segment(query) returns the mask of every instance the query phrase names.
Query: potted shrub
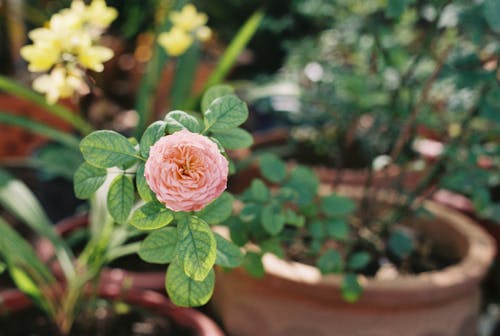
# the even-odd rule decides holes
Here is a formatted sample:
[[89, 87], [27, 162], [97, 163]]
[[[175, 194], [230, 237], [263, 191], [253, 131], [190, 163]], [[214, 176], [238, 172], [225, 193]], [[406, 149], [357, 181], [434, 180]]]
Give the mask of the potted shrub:
[[287, 170], [284, 162], [269, 154], [264, 154], [260, 159], [260, 168], [265, 181], [257, 178], [240, 197], [236, 215], [226, 222], [231, 240], [247, 250], [242, 267], [229, 272], [221, 269], [217, 273], [217, 283], [214, 299], [214, 306], [229, 333], [237, 335], [269, 334], [276, 335], [296, 332], [300, 334], [328, 334], [333, 330], [340, 335], [364, 334], [368, 333], [421, 335], [433, 333], [447, 335], [474, 334], [480, 307], [480, 285], [494, 257], [495, 245], [491, 238], [466, 217], [429, 201], [383, 189], [369, 189], [345, 185], [334, 188], [320, 183], [313, 171], [303, 165]]

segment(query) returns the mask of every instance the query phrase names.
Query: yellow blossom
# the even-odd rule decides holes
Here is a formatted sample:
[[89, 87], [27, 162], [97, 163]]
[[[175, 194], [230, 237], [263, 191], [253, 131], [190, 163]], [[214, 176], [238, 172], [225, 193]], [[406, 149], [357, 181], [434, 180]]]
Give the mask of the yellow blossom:
[[191, 4], [186, 4], [180, 12], [171, 12], [170, 18], [173, 24], [178, 27], [183, 29], [187, 32], [191, 32], [202, 26], [204, 26], [208, 20], [207, 14], [197, 12], [195, 6]]
[[107, 61], [113, 57], [113, 51], [107, 47], [99, 46], [90, 46], [86, 47], [83, 47], [79, 49], [78, 56], [78, 60], [81, 65], [93, 71], [100, 72], [104, 70], [104, 66], [105, 65], [101, 64]]
[[196, 35], [197, 39], [203, 42], [204, 42], [211, 38], [212, 32], [210, 28], [206, 26], [202, 26], [196, 30]]
[[168, 55], [174, 56], [178, 56], [182, 54], [190, 47], [193, 42], [193, 37], [188, 33], [184, 30], [176, 26], [175, 26], [168, 32], [161, 33], [158, 37], [158, 42], [165, 50]]
[[45, 94], [48, 103], [53, 104], [61, 98], [71, 97], [75, 91], [83, 90], [86, 86], [86, 85], [82, 78], [82, 74], [78, 72], [68, 73], [65, 68], [57, 67], [50, 72], [50, 74], [45, 74], [37, 78], [33, 82], [33, 86], [34, 90]]
[[29, 71], [36, 72], [47, 71], [55, 64], [59, 61], [60, 55], [60, 50], [56, 48], [49, 44], [45, 44], [37, 44], [25, 46], [20, 49], [20, 53], [23, 58], [29, 62], [29, 66], [28, 67]]
[[115, 20], [118, 15], [118, 11], [115, 8], [106, 6], [105, 0], [93, 0], [91, 4], [87, 7], [86, 11], [85, 16], [89, 24], [97, 26], [99, 28], [104, 29], [108, 27], [111, 23], [111, 22]]

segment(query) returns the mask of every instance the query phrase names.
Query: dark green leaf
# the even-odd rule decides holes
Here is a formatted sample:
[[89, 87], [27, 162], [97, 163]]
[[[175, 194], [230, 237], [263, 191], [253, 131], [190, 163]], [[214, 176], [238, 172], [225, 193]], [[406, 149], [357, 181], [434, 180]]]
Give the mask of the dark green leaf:
[[203, 112], [207, 111], [207, 110], [212, 102], [218, 98], [223, 97], [221, 96], [229, 95], [234, 93], [234, 88], [228, 85], [222, 84], [220, 85], [216, 85], [211, 87], [204, 93], [201, 104], [201, 109]]
[[214, 132], [226, 130], [240, 126], [248, 118], [248, 110], [246, 104], [237, 97], [233, 95], [227, 95], [214, 100], [204, 114], [205, 118], [205, 128]]
[[233, 128], [228, 130], [215, 132], [211, 135], [226, 149], [235, 149], [246, 148], [251, 146], [253, 142], [253, 138], [251, 134], [245, 130], [241, 128]]
[[187, 216], [178, 221], [178, 251], [179, 261], [187, 275], [197, 281], [202, 281], [212, 269], [216, 258], [216, 241], [214, 235], [210, 229], [209, 225], [201, 219], [193, 216]]
[[242, 266], [250, 275], [256, 278], [260, 278], [264, 277], [265, 273], [264, 264], [263, 266], [262, 259], [262, 255], [258, 253], [252, 252], [247, 252], [244, 259]]
[[485, 0], [484, 3], [483, 7], [484, 9], [483, 13], [486, 20], [490, 26], [492, 30], [493, 30], [498, 33], [500, 33], [500, 1], [496, 0]]
[[199, 133], [202, 131], [202, 127], [198, 121], [197, 118], [183, 111], [171, 111], [166, 115], [165, 119], [168, 133], [171, 134], [184, 129], [194, 133]]
[[404, 258], [410, 255], [414, 248], [413, 243], [413, 239], [407, 234], [401, 230], [396, 230], [391, 236], [388, 242], [388, 247], [392, 253], [396, 255], [400, 258]]
[[146, 204], [134, 211], [130, 220], [130, 224], [140, 230], [152, 230], [161, 228], [167, 225], [172, 221], [174, 217], [172, 212], [159, 202], [153, 201]]
[[250, 194], [252, 198], [253, 201], [264, 203], [268, 201], [270, 197], [270, 191], [269, 189], [262, 180], [258, 179], [254, 179], [251, 184], [250, 187]]
[[244, 259], [244, 255], [241, 251], [239, 247], [228, 241], [220, 235], [214, 232], [217, 247], [216, 258], [215, 263], [220, 266], [228, 268], [232, 268], [240, 266]]
[[131, 143], [123, 136], [114, 131], [104, 130], [91, 133], [81, 141], [80, 146], [84, 159], [91, 164], [98, 167], [105, 168], [120, 166], [126, 166], [138, 158], [138, 153]]
[[196, 216], [202, 219], [207, 223], [211, 225], [214, 224], [219, 224], [223, 222], [230, 217], [233, 208], [234, 198], [230, 193], [224, 192], [216, 199], [210, 203], [204, 208], [200, 211], [196, 213]]
[[344, 221], [339, 219], [326, 219], [325, 224], [326, 230], [329, 236], [335, 239], [340, 240], [346, 240], [349, 236], [349, 232], [350, 232], [348, 224]]
[[317, 266], [323, 274], [332, 273], [339, 273], [343, 271], [344, 263], [342, 257], [338, 251], [330, 249], [325, 252], [317, 261]]
[[333, 194], [323, 198], [321, 203], [322, 209], [325, 214], [330, 217], [338, 217], [348, 215], [356, 209], [356, 203], [348, 197], [346, 197]]
[[106, 169], [95, 167], [91, 165], [84, 161], [76, 171], [74, 177], [74, 191], [77, 198], [83, 199], [87, 199], [91, 197], [99, 188], [104, 182], [106, 178], [107, 173]]
[[211, 297], [213, 292], [215, 281], [215, 275], [213, 269], [208, 272], [206, 277], [198, 281], [191, 278], [184, 271], [182, 265], [178, 264], [178, 262], [173, 262], [168, 268], [166, 276], [166, 287], [168, 295], [172, 302], [178, 306], [185, 307], [194, 307], [201, 306], [207, 303]]
[[297, 192], [298, 196], [298, 205], [301, 206], [308, 204], [316, 196], [319, 184], [319, 180], [315, 174], [311, 169], [301, 166], [296, 166], [292, 171], [289, 179], [286, 185], [286, 187], [293, 189]]
[[152, 232], [144, 239], [139, 248], [138, 255], [145, 261], [151, 263], [165, 264], [173, 261], [175, 255], [177, 242], [177, 230], [174, 228], [168, 227], [163, 229]]
[[240, 219], [236, 217], [231, 217], [233, 218], [230, 218], [227, 224], [229, 226], [230, 232], [230, 237], [233, 242], [238, 246], [242, 246], [248, 242], [248, 230], [246, 225]]
[[142, 162], [138, 167], [136, 174], [136, 185], [138, 193], [142, 200], [146, 202], [150, 202], [156, 200], [156, 197], [154, 193], [149, 187], [145, 178], [144, 173], [145, 166]]
[[271, 153], [266, 153], [261, 155], [259, 159], [260, 169], [264, 177], [270, 181], [276, 183], [283, 181], [286, 176], [286, 164], [280, 159], [275, 155]]
[[131, 178], [127, 176], [123, 175], [119, 175], [115, 177], [110, 186], [107, 197], [107, 202], [108, 210], [110, 214], [116, 222], [121, 223], [125, 223], [127, 220], [132, 209], [134, 202], [135, 196], [133, 183]]
[[351, 255], [348, 260], [347, 263], [347, 267], [349, 270], [356, 271], [360, 270], [366, 267], [371, 260], [371, 257], [369, 253], [363, 251], [361, 252], [357, 252]]
[[315, 220], [309, 224], [309, 228], [308, 229], [311, 236], [316, 239], [323, 239], [325, 236], [325, 226], [323, 222], [319, 220]]
[[279, 234], [282, 230], [284, 226], [285, 222], [285, 216], [281, 212], [281, 208], [277, 204], [271, 203], [264, 206], [261, 215], [261, 219], [262, 225], [266, 232], [273, 236]]
[[343, 299], [350, 303], [357, 301], [361, 295], [363, 291], [363, 289], [359, 283], [356, 274], [349, 273], [344, 276], [343, 281], [341, 287], [341, 292]]
[[149, 156], [150, 147], [157, 142], [160, 138], [164, 136], [166, 131], [166, 123], [162, 121], [156, 121], [147, 128], [141, 138], [140, 143], [140, 153], [143, 158], [148, 158]]

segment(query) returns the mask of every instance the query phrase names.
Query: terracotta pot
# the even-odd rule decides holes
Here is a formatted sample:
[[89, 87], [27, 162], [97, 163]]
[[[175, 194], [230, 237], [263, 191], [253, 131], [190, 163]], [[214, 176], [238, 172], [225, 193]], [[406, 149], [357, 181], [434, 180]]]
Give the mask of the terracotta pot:
[[[0, 124], [0, 134], [3, 134], [0, 138], [0, 159], [24, 157], [47, 141], [46, 138], [32, 133], [19, 127], [4, 124]], [[38, 122], [43, 123], [63, 131], [69, 131], [73, 128], [67, 123], [34, 104], [26, 100], [5, 94], [0, 94], [0, 110], [20, 116], [26, 117]], [[68, 107], [74, 109], [69, 103], [65, 103]]]
[[[220, 336], [224, 335], [216, 323], [204, 314], [194, 309], [178, 307], [173, 304], [164, 296], [154, 291], [142, 290], [130, 290], [124, 293], [123, 288], [115, 284], [106, 284], [99, 289], [99, 297], [111, 300], [115, 300], [139, 307], [147, 309], [152, 312], [169, 318], [175, 324], [179, 326], [184, 327], [192, 331], [194, 335], [203, 336]], [[32, 303], [28, 297], [20, 291], [16, 289], [0, 291], [0, 313], [14, 313], [31, 307]]]
[[[272, 255], [266, 255], [263, 260], [266, 274], [262, 280], [252, 278], [239, 268], [231, 272], [218, 271], [213, 302], [215, 310], [219, 313], [227, 332], [232, 335], [322, 335], [351, 336], [355, 335], [458, 336], [474, 336], [480, 305], [480, 284], [495, 256], [495, 246], [491, 237], [469, 219], [457, 212], [428, 201], [424, 207], [435, 215], [434, 219], [418, 220], [416, 226], [440, 247], [460, 258], [460, 262], [444, 269], [410, 276], [401, 276], [393, 280], [380, 280], [362, 276], [360, 280], [365, 292], [357, 302], [351, 304], [342, 300], [340, 294], [341, 276], [335, 275], [322, 276], [317, 268], [300, 263], [283, 261]], [[362, 195], [362, 188], [340, 189], [339, 191], [359, 199]], [[390, 204], [391, 200], [382, 191], [378, 191], [380, 203]]]
[[[101, 274], [101, 281], [104, 283], [110, 283], [134, 289], [144, 289], [153, 290], [165, 292], [165, 270], [159, 271], [146, 271], [142, 272], [134, 271], [118, 268], [106, 267]], [[55, 228], [58, 234], [64, 237], [77, 230], [86, 228], [88, 225], [88, 216], [86, 214], [67, 218], [57, 223]], [[43, 260], [47, 261], [53, 259], [54, 255], [53, 245], [46, 239], [39, 239], [34, 243], [38, 254]], [[54, 261], [52, 268], [57, 277], [62, 277], [62, 272], [58, 264]]]

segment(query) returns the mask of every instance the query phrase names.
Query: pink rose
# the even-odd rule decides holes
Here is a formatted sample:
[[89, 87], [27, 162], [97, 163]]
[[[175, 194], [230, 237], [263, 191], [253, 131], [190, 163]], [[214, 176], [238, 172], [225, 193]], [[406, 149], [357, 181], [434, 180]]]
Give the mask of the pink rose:
[[155, 193], [158, 200], [168, 208], [174, 211], [199, 211], [223, 192], [227, 187], [228, 162], [218, 149], [217, 145], [206, 137], [186, 130], [182, 130], [170, 135], [164, 136], [150, 148], [150, 155], [145, 165], [145, 178], [151, 190]]

